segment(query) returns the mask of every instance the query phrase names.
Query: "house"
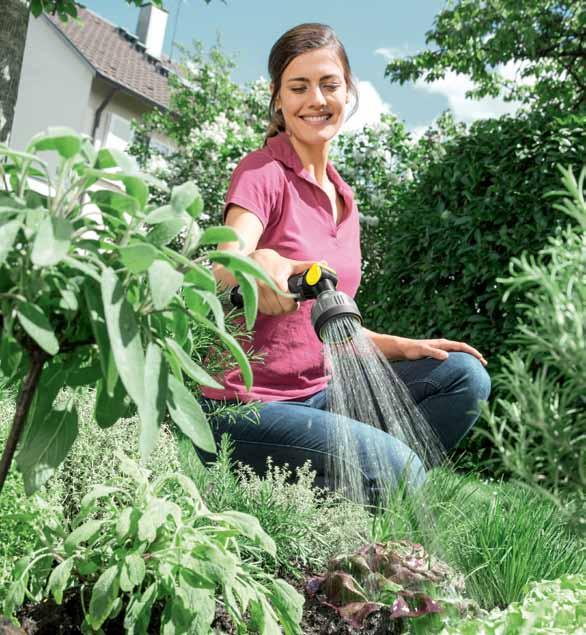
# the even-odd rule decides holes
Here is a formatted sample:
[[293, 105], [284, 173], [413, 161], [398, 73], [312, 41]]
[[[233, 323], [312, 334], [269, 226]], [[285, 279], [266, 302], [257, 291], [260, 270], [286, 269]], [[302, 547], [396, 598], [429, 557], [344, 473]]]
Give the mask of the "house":
[[[34, 134], [55, 125], [67, 126], [91, 136], [97, 148], [104, 146], [125, 149], [132, 136], [130, 121], [156, 108], [168, 110], [170, 98], [168, 76], [178, 69], [162, 52], [168, 13], [148, 3], [140, 7], [136, 35], [109, 22], [83, 6], [78, 7], [79, 19], [63, 23], [55, 16], [44, 14], [37, 18], [30, 18], [11, 139], [12, 147], [23, 150]], [[161, 152], [171, 151], [175, 146], [170, 140], [157, 134], [150, 141]]]

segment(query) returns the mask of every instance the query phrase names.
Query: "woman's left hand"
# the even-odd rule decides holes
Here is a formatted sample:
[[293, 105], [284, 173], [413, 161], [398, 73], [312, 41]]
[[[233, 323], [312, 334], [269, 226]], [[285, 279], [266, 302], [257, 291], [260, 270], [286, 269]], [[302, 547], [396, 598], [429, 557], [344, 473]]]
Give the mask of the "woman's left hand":
[[430, 357], [440, 360], [444, 360], [448, 358], [449, 352], [463, 352], [471, 354], [475, 357], [486, 367], [487, 362], [481, 353], [473, 347], [463, 342], [454, 341], [445, 339], [423, 339], [419, 340], [406, 338], [397, 338], [399, 347], [401, 351], [403, 359], [410, 360], [414, 360], [426, 357]]

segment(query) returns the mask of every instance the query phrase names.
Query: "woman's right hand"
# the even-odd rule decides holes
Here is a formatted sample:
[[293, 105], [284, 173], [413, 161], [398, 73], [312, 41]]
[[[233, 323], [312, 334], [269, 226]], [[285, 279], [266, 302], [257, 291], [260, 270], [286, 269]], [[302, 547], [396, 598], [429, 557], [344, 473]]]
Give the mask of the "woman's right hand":
[[[277, 287], [282, 291], [289, 293], [288, 280], [294, 274], [302, 273], [316, 261], [296, 261], [281, 256], [275, 251], [271, 249], [259, 249], [249, 254], [250, 258], [254, 260], [274, 281]], [[264, 282], [257, 280], [259, 293], [259, 311], [264, 314], [273, 316], [286, 314], [294, 312], [298, 309], [300, 303], [292, 298], [288, 298], [277, 293]]]

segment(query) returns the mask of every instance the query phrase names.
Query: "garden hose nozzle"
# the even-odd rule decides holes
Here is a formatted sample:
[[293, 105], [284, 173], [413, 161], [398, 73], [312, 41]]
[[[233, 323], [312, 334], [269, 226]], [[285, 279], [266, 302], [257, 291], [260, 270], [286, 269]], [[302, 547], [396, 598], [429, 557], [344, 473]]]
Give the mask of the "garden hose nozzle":
[[[311, 311], [311, 321], [317, 335], [323, 342], [324, 327], [334, 319], [348, 317], [362, 324], [362, 317], [358, 308], [353, 299], [346, 294], [336, 289], [338, 281], [336, 271], [322, 264], [315, 263], [303, 273], [291, 276], [288, 280], [289, 290], [296, 300], [301, 301], [314, 299], [315, 303]], [[233, 305], [239, 308], [243, 306], [243, 299], [238, 287], [233, 287], [230, 297]]]

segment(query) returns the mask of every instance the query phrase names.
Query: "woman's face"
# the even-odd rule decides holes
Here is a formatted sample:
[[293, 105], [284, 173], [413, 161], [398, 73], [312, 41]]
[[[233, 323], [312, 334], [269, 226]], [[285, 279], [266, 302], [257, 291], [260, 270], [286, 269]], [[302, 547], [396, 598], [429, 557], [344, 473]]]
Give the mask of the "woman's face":
[[337, 133], [344, 122], [345, 106], [348, 100], [348, 96], [343, 67], [337, 55], [332, 49], [324, 48], [302, 54], [293, 59], [283, 73], [279, 94], [275, 102], [276, 109], [282, 109], [287, 131], [301, 143], [313, 145], [330, 141]]

